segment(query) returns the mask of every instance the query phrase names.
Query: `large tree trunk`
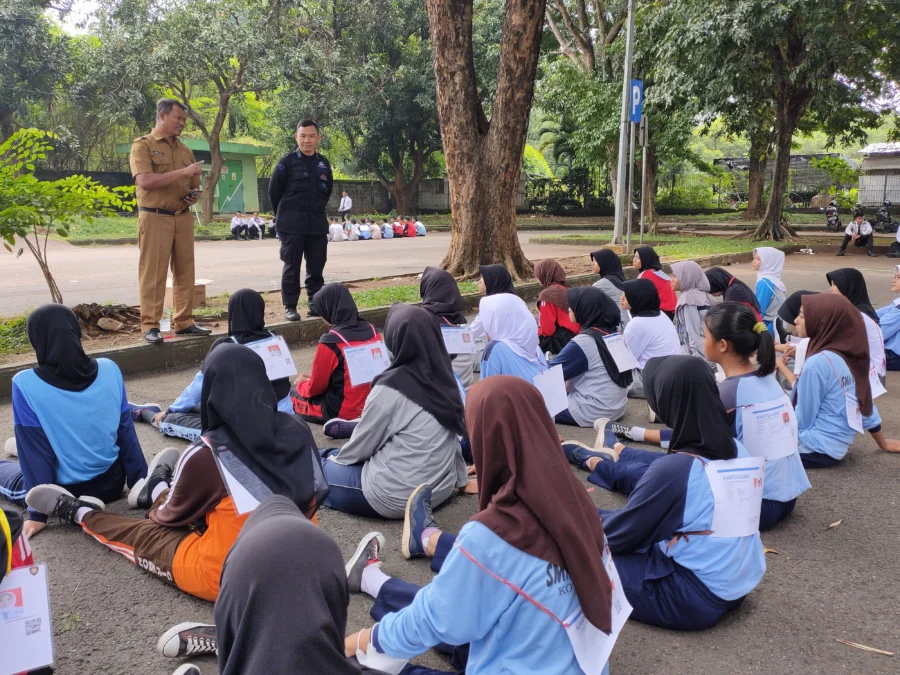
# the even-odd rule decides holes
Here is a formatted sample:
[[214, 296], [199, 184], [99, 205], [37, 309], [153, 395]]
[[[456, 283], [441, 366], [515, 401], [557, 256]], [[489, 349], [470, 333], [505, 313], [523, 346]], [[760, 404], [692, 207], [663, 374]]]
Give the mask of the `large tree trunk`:
[[477, 276], [479, 264], [503, 263], [518, 279], [530, 278], [534, 269], [522, 252], [516, 231], [516, 202], [544, 18], [545, 0], [507, 0], [503, 31], [496, 93], [491, 121], [486, 120], [478, 94], [472, 51], [473, 0], [427, 0], [436, 81], [438, 109], [449, 180], [452, 227], [450, 249], [441, 265], [456, 277]]
[[748, 199], [748, 205], [744, 215], [744, 220], [759, 220], [765, 216], [764, 192], [765, 172], [767, 167], [768, 155], [771, 149], [767, 139], [760, 134], [753, 134], [751, 138], [751, 143], [749, 154]]
[[753, 238], [773, 240], [791, 239], [793, 234], [782, 217], [783, 211], [783, 200], [788, 185], [792, 137], [808, 101], [808, 96], [800, 93], [783, 94], [776, 110], [775, 162], [768, 206], [763, 220], [754, 233]]

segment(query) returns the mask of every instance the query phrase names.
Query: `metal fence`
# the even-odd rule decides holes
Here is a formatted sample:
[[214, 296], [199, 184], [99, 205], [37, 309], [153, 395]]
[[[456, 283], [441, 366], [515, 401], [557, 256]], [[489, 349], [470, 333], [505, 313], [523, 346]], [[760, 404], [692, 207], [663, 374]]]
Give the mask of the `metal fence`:
[[879, 169], [870, 171], [860, 177], [859, 192], [858, 200], [865, 206], [879, 206], [885, 201], [890, 201], [896, 204], [900, 203], [900, 170], [892, 169]]

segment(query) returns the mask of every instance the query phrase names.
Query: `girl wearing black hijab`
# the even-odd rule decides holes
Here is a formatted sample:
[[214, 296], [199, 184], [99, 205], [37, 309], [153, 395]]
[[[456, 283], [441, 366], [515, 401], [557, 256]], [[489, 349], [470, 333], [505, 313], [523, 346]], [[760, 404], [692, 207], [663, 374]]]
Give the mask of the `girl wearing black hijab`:
[[[162, 412], [153, 404], [133, 406], [134, 421], [143, 421], [157, 426], [162, 434], [191, 441], [198, 439], [201, 429], [200, 400], [204, 377], [201, 369], [177, 400]], [[210, 348], [209, 353], [224, 344], [234, 344], [247, 345], [272, 338], [276, 335], [265, 328], [265, 300], [257, 291], [250, 289], [240, 289], [230, 296], [228, 306], [228, 333], [216, 339]], [[279, 410], [293, 413], [293, 406], [289, 397], [290, 382], [287, 377], [271, 382], [279, 401]]]
[[278, 412], [276, 395], [268, 378], [263, 360], [255, 353], [236, 344], [224, 344], [208, 355], [203, 365], [204, 378], [201, 403], [203, 435], [180, 454], [172, 448], [159, 454], [147, 479], [134, 487], [129, 496], [130, 506], [149, 509], [146, 518], [136, 519], [104, 512], [101, 505], [77, 500], [54, 485], [41, 485], [31, 490], [25, 500], [32, 506], [45, 505], [62, 521], [79, 525], [89, 535], [154, 576], [198, 598], [214, 602], [218, 594], [223, 563], [249, 514], [241, 514], [227, 489], [213, 455], [214, 451], [260, 481], [256, 494], [267, 491], [288, 498], [312, 519], [327, 490], [314, 440], [308, 426], [294, 414]]
[[324, 506], [356, 515], [389, 519], [403, 517], [407, 500], [417, 486], [426, 481], [433, 488], [437, 505], [444, 502], [467, 483], [466, 467], [462, 459], [458, 437], [464, 435], [463, 405], [441, 334], [432, 314], [421, 307], [395, 304], [388, 313], [384, 341], [393, 358], [388, 369], [374, 379], [371, 392], [350, 439], [342, 448], [323, 451], [325, 473], [332, 490]]
[[[623, 284], [623, 293], [620, 306], [630, 312], [632, 318], [625, 327], [623, 334], [627, 345], [642, 370], [650, 358], [681, 354], [681, 346], [677, 331], [671, 320], [661, 311], [658, 291], [655, 283], [648, 279], [634, 279]], [[629, 397], [644, 398], [644, 388], [640, 369], [633, 372], [634, 381], [628, 392]]]
[[656, 288], [660, 298], [660, 308], [673, 322], [677, 303], [677, 298], [671, 284], [671, 278], [663, 272], [660, 258], [653, 248], [649, 246], [642, 246], [635, 249], [633, 264], [634, 269], [638, 270], [638, 279], [649, 279]]
[[[463, 299], [457, 282], [449, 272], [436, 267], [425, 267], [420, 282], [420, 295], [422, 299], [421, 306], [434, 315], [434, 319], [439, 328], [443, 326], [463, 326], [468, 323], [463, 310]], [[464, 387], [468, 388], [473, 383], [476, 354], [450, 354], [453, 372], [458, 376]]]
[[[590, 254], [593, 272], [600, 275], [601, 279], [592, 285], [598, 288], [611, 298], [616, 306], [620, 305], [624, 284], [626, 280], [621, 260], [615, 252], [609, 249], [601, 249]], [[623, 309], [619, 311], [621, 316], [620, 325], [623, 329], [630, 319], [628, 312]]]
[[[12, 409], [18, 461], [0, 460], [0, 496], [21, 507], [25, 507], [25, 495], [33, 487], [47, 482], [62, 485], [73, 495], [95, 497], [107, 501], [118, 501], [126, 484], [130, 487], [147, 475], [147, 466], [134, 426], [121, 372], [115, 363], [107, 359], [91, 359], [82, 349], [80, 324], [71, 309], [61, 305], [52, 304], [41, 306], [28, 316], [25, 329], [36, 354], [38, 366], [17, 373], [12, 382]], [[29, 537], [43, 529], [47, 521], [47, 515], [29, 508], [25, 531]]]
[[575, 426], [590, 427], [600, 418], [618, 419], [624, 414], [628, 388], [632, 383], [632, 371], [620, 372], [604, 340], [605, 336], [618, 335], [619, 309], [607, 295], [595, 287], [583, 287], [568, 290], [568, 301], [573, 322], [580, 323], [580, 332], [547, 367], [561, 365], [567, 385], [569, 408], [556, 415], [556, 422]]
[[731, 302], [744, 304], [753, 309], [761, 322], [762, 316], [758, 301], [754, 292], [751, 288], [722, 268], [714, 267], [706, 270], [705, 274], [709, 282], [711, 295], [722, 296], [724, 302]]
[[711, 370], [702, 360], [687, 355], [650, 359], [644, 370], [647, 400], [661, 421], [673, 430], [668, 454], [629, 448], [615, 442], [615, 435], [608, 433], [597, 441], [600, 452], [575, 443], [562, 444], [570, 463], [593, 472], [587, 479], [599, 486], [629, 495], [624, 508], [601, 512], [605, 530], [627, 598], [634, 608], [632, 618], [657, 626], [679, 630], [696, 630], [711, 627], [732, 609], [736, 608], [761, 580], [765, 570], [765, 557], [758, 532], [742, 537], [715, 537], [712, 528], [714, 502], [705, 467], [712, 461], [749, 457], [745, 448], [735, 438]]
[[320, 337], [310, 373], [300, 375], [291, 393], [294, 411], [309, 422], [320, 424], [334, 422], [325, 428], [326, 435], [336, 438], [347, 438], [353, 425], [346, 423], [359, 418], [371, 388], [369, 383], [353, 386], [344, 355], [344, 349], [379, 342], [381, 338], [374, 326], [360, 318], [357, 307], [349, 290], [341, 283], [333, 282], [325, 285], [315, 296], [314, 302], [319, 314], [329, 329]]
[[884, 385], [886, 380], [887, 365], [883, 333], [880, 327], [879, 318], [869, 299], [866, 282], [862, 273], [857, 268], [842, 268], [826, 274], [826, 278], [831, 286], [831, 292], [846, 297], [861, 313], [865, 324], [868, 341], [871, 367]]

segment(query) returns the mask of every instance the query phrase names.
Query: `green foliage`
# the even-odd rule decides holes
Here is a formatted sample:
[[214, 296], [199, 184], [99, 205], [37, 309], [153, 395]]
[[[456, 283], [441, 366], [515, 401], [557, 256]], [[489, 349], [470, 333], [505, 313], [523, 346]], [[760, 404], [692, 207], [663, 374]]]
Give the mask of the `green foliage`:
[[0, 319], [0, 356], [22, 353], [28, 351], [31, 347], [26, 330], [26, 316], [19, 316], [2, 319]]
[[851, 186], [858, 183], [860, 173], [859, 169], [854, 169], [845, 159], [838, 157], [823, 157], [810, 159], [810, 163], [813, 168], [819, 169], [824, 171], [828, 174], [833, 186]]
[[536, 178], [548, 178], [554, 175], [547, 161], [539, 150], [530, 145], [526, 144], [524, 153], [523, 170], [529, 177]]

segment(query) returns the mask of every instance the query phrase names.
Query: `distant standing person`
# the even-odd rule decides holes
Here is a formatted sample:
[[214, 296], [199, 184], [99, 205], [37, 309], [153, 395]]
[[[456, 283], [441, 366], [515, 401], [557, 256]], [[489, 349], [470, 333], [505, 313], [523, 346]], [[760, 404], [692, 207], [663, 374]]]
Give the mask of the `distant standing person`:
[[311, 300], [324, 284], [323, 271], [327, 259], [328, 227], [326, 206], [332, 192], [333, 180], [331, 167], [327, 159], [316, 151], [321, 138], [317, 122], [305, 118], [299, 122], [295, 136], [298, 148], [282, 158], [276, 166], [269, 183], [269, 197], [277, 219], [278, 237], [281, 243], [280, 258], [284, 264], [282, 274], [281, 288], [286, 320], [299, 321], [301, 317], [297, 310], [300, 293], [300, 267], [304, 256], [306, 261], [305, 284], [309, 301], [309, 317], [320, 316]]
[[132, 145], [129, 162], [136, 185], [136, 198], [138, 206], [139, 284], [142, 328], [145, 340], [152, 343], [164, 342], [159, 329], [164, 306], [167, 273], [171, 263], [173, 273], [174, 327], [177, 335], [201, 336], [210, 334], [210, 330], [196, 326], [192, 318], [194, 282], [194, 221], [189, 211], [201, 195], [200, 178], [202, 162], [196, 162], [191, 150], [178, 139], [186, 125], [186, 107], [176, 100], [163, 98], [158, 101], [155, 127], [150, 133], [135, 140]]
[[342, 219], [345, 220], [349, 218], [352, 208], [352, 200], [347, 191], [343, 191], [339, 206], [339, 213]]

